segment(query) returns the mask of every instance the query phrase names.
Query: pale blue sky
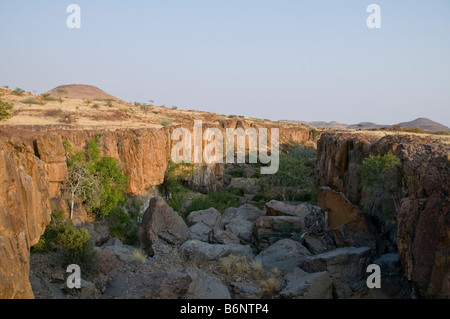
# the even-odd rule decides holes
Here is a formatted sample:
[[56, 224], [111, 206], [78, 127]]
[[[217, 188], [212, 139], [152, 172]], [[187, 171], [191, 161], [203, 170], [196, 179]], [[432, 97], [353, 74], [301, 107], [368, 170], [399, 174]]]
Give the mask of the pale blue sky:
[[[41, 93], [61, 84], [92, 84], [126, 101], [148, 102], [151, 98], [157, 104], [222, 113], [277, 119], [337, 121], [347, 123], [367, 121], [392, 124], [425, 116], [450, 127], [450, 0], [413, 1], [409, 0], [307, 0], [199, 0], [129, 1], [99, 0], [43, 1], [0, 0], [0, 84]], [[366, 8], [371, 2], [381, 6], [382, 29], [368, 29]], [[82, 29], [66, 28], [66, 7], [72, 3], [80, 5]]]

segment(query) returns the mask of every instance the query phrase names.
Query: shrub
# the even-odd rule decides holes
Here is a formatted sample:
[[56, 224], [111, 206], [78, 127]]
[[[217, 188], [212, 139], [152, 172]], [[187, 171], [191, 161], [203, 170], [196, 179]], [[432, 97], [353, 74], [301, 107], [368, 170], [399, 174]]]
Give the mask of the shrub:
[[380, 217], [385, 220], [389, 220], [394, 218], [398, 209], [398, 205], [401, 195], [401, 181], [400, 160], [391, 153], [389, 153], [382, 156], [378, 155], [374, 156], [370, 156], [365, 159], [360, 167], [361, 171], [362, 185], [362, 196], [361, 203], [365, 212], [370, 215]]
[[234, 168], [230, 170], [226, 171], [227, 174], [237, 178], [240, 177], [244, 176], [243, 175], [244, 168], [240, 167], [235, 167], [237, 168]]
[[245, 256], [238, 256], [231, 254], [226, 257], [220, 258], [219, 261], [221, 272], [227, 275], [234, 275], [232, 274], [241, 275], [246, 274], [249, 270], [249, 265]]
[[233, 207], [239, 207], [240, 203], [239, 197], [226, 191], [217, 191], [197, 198], [193, 200], [186, 210], [186, 214], [191, 213], [189, 212], [207, 209], [212, 207], [216, 209], [222, 213], [226, 208]]
[[135, 249], [132, 254], [132, 259], [142, 264], [145, 263], [145, 262], [147, 258], [148, 257], [146, 252], [142, 249]]
[[437, 135], [450, 135], [450, 131], [438, 131], [433, 134]]
[[20, 101], [21, 103], [28, 104], [41, 104], [41, 102], [40, 102], [34, 97], [28, 97]]
[[264, 271], [263, 267], [261, 262], [253, 261], [252, 264], [252, 277], [257, 280], [257, 279], [261, 278], [262, 275]]
[[172, 122], [170, 119], [161, 119], [160, 124], [165, 127], [166, 126], [170, 125]]
[[108, 214], [107, 218], [109, 223], [110, 230], [111, 236], [118, 238], [126, 244], [132, 245], [136, 243], [137, 238], [136, 236], [139, 225], [140, 225], [142, 216], [141, 215], [143, 207], [143, 203], [139, 201], [135, 198], [130, 198], [120, 203], [112, 212]]
[[186, 193], [189, 191], [182, 185], [183, 181], [191, 175], [193, 171], [194, 165], [190, 163], [174, 163], [169, 159], [165, 173], [164, 180], [162, 184], [158, 187], [160, 191], [166, 200], [169, 206], [171, 206], [175, 211], [180, 212], [183, 205], [184, 205]]
[[112, 107], [113, 106], [112, 101], [107, 101], [107, 104], [106, 102], [105, 106]]
[[58, 98], [53, 96], [52, 95], [48, 93], [43, 93], [45, 94], [41, 94], [42, 99], [45, 101], [58, 101]]
[[98, 104], [94, 104], [93, 103], [92, 108], [97, 109], [101, 108], [100, 107], [100, 105]]
[[260, 282], [261, 290], [263, 296], [268, 297], [272, 297], [276, 295], [280, 292], [281, 288], [280, 283], [278, 279], [274, 277], [271, 277], [267, 279]]
[[13, 104], [12, 103], [8, 103], [1, 100], [0, 101], [0, 120], [4, 120], [9, 118], [12, 117]]
[[25, 92], [24, 90], [20, 88], [17, 88], [11, 92], [13, 94], [18, 96], [22, 96]]
[[315, 141], [319, 135], [318, 131], [314, 128], [312, 128], [310, 132], [310, 135], [312, 139], [313, 140]]

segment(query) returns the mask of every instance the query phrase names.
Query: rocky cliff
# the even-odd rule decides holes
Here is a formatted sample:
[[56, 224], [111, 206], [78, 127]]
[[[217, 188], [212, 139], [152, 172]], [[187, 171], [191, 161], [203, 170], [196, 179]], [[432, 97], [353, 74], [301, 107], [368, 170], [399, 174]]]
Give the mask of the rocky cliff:
[[17, 139], [7, 139], [0, 136], [0, 298], [32, 298], [33, 294], [28, 280], [29, 266], [29, 255], [30, 247], [36, 244], [50, 221], [49, 182], [44, 162], [38, 159], [34, 154], [33, 150]]
[[[160, 129], [86, 130], [67, 127], [23, 126], [2, 126], [0, 130], [0, 298], [32, 298], [33, 296], [28, 279], [30, 247], [36, 244], [50, 221], [51, 208], [50, 199], [61, 196], [61, 187], [65, 180], [67, 171], [65, 150], [62, 141], [68, 141], [72, 146], [74, 151], [82, 150], [96, 134], [101, 134], [102, 150], [104, 155], [117, 158], [125, 173], [129, 177], [128, 194], [141, 194], [151, 187], [162, 184], [172, 144], [171, 133], [174, 127], [169, 127]], [[310, 129], [302, 126], [295, 130], [280, 127], [280, 143], [291, 141], [313, 143]], [[207, 192], [214, 183], [213, 178], [222, 178], [216, 172], [223, 173], [223, 169], [196, 170], [200, 174], [192, 179], [193, 187]], [[231, 119], [218, 124], [212, 125], [220, 129], [241, 127], [245, 129], [254, 125], [241, 120]], [[194, 128], [188, 127], [192, 132]]]
[[403, 179], [403, 198], [396, 216], [397, 228], [396, 242], [405, 274], [413, 283], [420, 297], [445, 298], [450, 295], [450, 146], [438, 141], [431, 137], [407, 135], [390, 135], [383, 137], [369, 134], [335, 133], [324, 133], [318, 143], [318, 159], [317, 166], [319, 173], [319, 185], [328, 187], [346, 196], [353, 204], [358, 205], [361, 201], [361, 176], [358, 167], [367, 156], [387, 154], [390, 150], [400, 160]]

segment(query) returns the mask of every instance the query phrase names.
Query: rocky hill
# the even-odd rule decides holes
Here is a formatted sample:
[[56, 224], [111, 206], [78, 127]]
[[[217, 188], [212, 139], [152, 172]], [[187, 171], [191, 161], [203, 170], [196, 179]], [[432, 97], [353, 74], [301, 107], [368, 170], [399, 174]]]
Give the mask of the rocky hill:
[[119, 99], [113, 96], [94, 86], [89, 85], [75, 84], [68, 85], [62, 85], [55, 88], [47, 92], [46, 93], [56, 97], [60, 97], [71, 99], [77, 99], [96, 100], [94, 99], [106, 100], [119, 101]]

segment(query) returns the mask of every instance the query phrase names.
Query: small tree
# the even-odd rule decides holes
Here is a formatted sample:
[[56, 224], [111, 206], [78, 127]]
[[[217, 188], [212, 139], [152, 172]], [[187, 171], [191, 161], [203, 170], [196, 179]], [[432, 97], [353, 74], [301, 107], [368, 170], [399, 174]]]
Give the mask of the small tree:
[[59, 99], [60, 104], [62, 104], [63, 100], [62, 98], [63, 96], [64, 95], [68, 93], [67, 90], [61, 89], [57, 89], [57, 92]]
[[0, 120], [8, 119], [8, 118], [12, 117], [12, 113], [11, 112], [13, 108], [13, 105], [10, 103], [5, 102], [1, 100], [0, 101]]
[[383, 219], [387, 220], [393, 218], [398, 210], [398, 203], [401, 196], [401, 183], [400, 160], [391, 153], [381, 156], [379, 155], [366, 157], [361, 165], [362, 179], [362, 198], [361, 203], [366, 213], [379, 216]]

